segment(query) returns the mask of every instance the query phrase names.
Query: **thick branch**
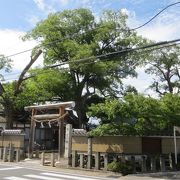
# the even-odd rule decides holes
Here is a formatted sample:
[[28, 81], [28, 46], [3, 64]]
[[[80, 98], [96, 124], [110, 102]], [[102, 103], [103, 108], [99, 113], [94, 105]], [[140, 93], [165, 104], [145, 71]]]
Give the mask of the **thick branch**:
[[19, 93], [20, 87], [22, 83], [24, 80], [25, 79], [23, 79], [25, 75], [30, 68], [33, 64], [38, 58], [41, 54], [42, 52], [42, 50], [39, 50], [37, 54], [33, 57], [32, 56], [30, 61], [21, 73], [15, 87], [15, 91], [14, 94], [15, 96]]

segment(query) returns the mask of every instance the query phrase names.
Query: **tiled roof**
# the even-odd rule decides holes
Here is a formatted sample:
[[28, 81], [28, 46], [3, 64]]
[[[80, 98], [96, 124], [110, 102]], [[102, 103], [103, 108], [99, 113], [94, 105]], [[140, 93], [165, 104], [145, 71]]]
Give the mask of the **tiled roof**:
[[6, 123], [6, 119], [4, 117], [0, 116], [0, 123]]
[[23, 130], [13, 129], [9, 129], [7, 130], [3, 130], [1, 133], [4, 135], [24, 135], [24, 134]]
[[75, 136], [87, 136], [87, 131], [83, 129], [73, 129], [72, 135]]

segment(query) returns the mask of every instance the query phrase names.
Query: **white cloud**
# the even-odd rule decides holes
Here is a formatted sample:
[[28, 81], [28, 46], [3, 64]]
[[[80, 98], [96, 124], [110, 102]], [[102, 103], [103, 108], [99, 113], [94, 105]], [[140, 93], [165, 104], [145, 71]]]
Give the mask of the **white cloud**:
[[69, 0], [59, 0], [59, 3], [63, 5], [64, 6], [68, 4], [69, 2]]
[[129, 16], [130, 16], [130, 11], [128, 9], [124, 8], [123, 8], [120, 10], [122, 14]]
[[33, 15], [33, 16], [27, 18], [27, 21], [34, 27], [40, 20], [40, 18], [38, 17]]
[[[55, 12], [55, 9], [53, 7], [53, 1], [52, 0], [50, 1], [45, 2], [44, 0], [34, 0], [34, 2], [38, 8], [46, 14], [46, 15], [52, 12]], [[59, 0], [63, 2], [64, 1], [65, 3], [66, 0]]]
[[[23, 42], [20, 37], [21, 37], [26, 33], [22, 32], [13, 30], [9, 30], [7, 29], [5, 30], [0, 30], [0, 54], [7, 56], [20, 52], [24, 51], [25, 50], [30, 49], [36, 46], [38, 44], [34, 41], [29, 41]], [[17, 72], [21, 72], [23, 69], [28, 63], [30, 61], [31, 51], [27, 51], [29, 52], [22, 53], [22, 54], [10, 57], [13, 61], [13, 66], [12, 73]], [[35, 63], [34, 63], [33, 67], [40, 65], [42, 65], [43, 59], [42, 57], [39, 57]], [[5, 78], [6, 80], [6, 77]]]
[[45, 9], [45, 5], [46, 7], [44, 0], [34, 0], [35, 3], [40, 10], [44, 11]]
[[[171, 10], [171, 9], [164, 12], [162, 13], [146, 25], [137, 30], [138, 33], [143, 36], [152, 40], [159, 41], [171, 40], [180, 37], [180, 30], [179, 32], [180, 27], [180, 23], [179, 19], [180, 15], [180, 12], [175, 9]], [[126, 12], [127, 10], [129, 17], [128, 23], [129, 27], [133, 29], [143, 24], [152, 18], [152, 17], [147, 16], [149, 17], [145, 18], [146, 17], [146, 13], [145, 15], [141, 17], [137, 17], [135, 12], [133, 11], [129, 11], [127, 8]]]

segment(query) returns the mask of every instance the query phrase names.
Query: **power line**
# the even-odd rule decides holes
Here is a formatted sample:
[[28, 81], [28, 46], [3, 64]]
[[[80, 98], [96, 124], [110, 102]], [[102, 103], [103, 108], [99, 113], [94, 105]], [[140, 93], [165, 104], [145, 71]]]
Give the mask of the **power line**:
[[[112, 55], [116, 53], [116, 54], [127, 53], [137, 51], [139, 51], [139, 53], [143, 53], [151, 51], [155, 51], [156, 50], [165, 48], [175, 46], [180, 44], [180, 42], [178, 43], [174, 43], [180, 41], [180, 39], [175, 39], [177, 40], [167, 41], [161, 42], [152, 44], [145, 46], [140, 47], [131, 49], [127, 49], [127, 51], [122, 50], [122, 51], [115, 52], [104, 55], [101, 55], [101, 57], [105, 56], [106, 57], [108, 55]], [[53, 68], [60, 66], [69, 64], [70, 63], [76, 63], [79, 62], [84, 64], [85, 65], [101, 62], [104, 59], [102, 59], [99, 61], [93, 61], [87, 62], [84, 60], [91, 60], [93, 59], [89, 59], [93, 57], [89, 57], [89, 58], [76, 60], [75, 62], [74, 61], [70, 62], [64, 62], [56, 65], [48, 66], [44, 67], [45, 70]], [[5, 81], [14, 80], [19, 78], [8, 78], [10, 79], [6, 79]], [[69, 70], [69, 68], [60, 68], [60, 70]], [[47, 73], [44, 71], [42, 72], [38, 72], [39, 75], [40, 74]], [[154, 47], [156, 48], [151, 49], [147, 49], [152, 47]], [[32, 75], [32, 77], [36, 76], [37, 74], [33, 74], [35, 75]], [[161, 47], [156, 47], [157, 46], [159, 46]], [[160, 45], [164, 45], [162, 46]]]
[[158, 46], [163, 45], [170, 44], [180, 41], [180, 39], [176, 39], [174, 40], [168, 41], [164, 41], [156, 43], [155, 43], [148, 45], [135, 48], [127, 48], [123, 50], [113, 52], [109, 53], [96, 56], [93, 56], [89, 57], [76, 60], [65, 62], [60, 63], [55, 65], [47, 66], [44, 68], [53, 68], [64, 65], [69, 64], [76, 64], [80, 62], [83, 62], [95, 59], [107, 57], [112, 55], [116, 55], [118, 54], [131, 52], [135, 51], [149, 48]]
[[159, 15], [164, 11], [170, 7], [175, 5], [180, 4], [180, 1], [179, 1], [175, 3], [173, 3], [167, 6], [160, 11], [150, 19], [148, 21], [141, 25], [137, 27], [130, 29], [130, 31], [136, 30], [139, 29], [148, 24]]
[[[148, 45], [135, 48], [130, 48], [132, 49], [127, 48], [123, 50], [119, 51], [117, 51], [109, 53], [96, 56], [92, 56], [87, 58], [80, 59], [72, 61], [64, 62], [54, 65], [48, 66], [43, 67], [45, 68], [45, 69], [58, 67], [59, 66], [67, 65], [73, 63], [71, 64], [76, 64], [80, 62], [80, 63], [82, 62], [86, 62], [86, 61], [95, 59], [99, 58], [106, 57], [117, 54], [126, 53], [133, 51], [136, 51], [149, 48], [158, 46], [163, 45], [170, 44], [180, 41], [180, 39], [174, 39], [176, 40], [166, 41], [155, 43]], [[159, 49], [160, 49], [164, 47], [167, 47], [177, 45], [175, 44], [171, 45], [170, 45], [159, 47]], [[13, 74], [16, 75], [16, 73]], [[19, 74], [18, 72], [17, 74]]]

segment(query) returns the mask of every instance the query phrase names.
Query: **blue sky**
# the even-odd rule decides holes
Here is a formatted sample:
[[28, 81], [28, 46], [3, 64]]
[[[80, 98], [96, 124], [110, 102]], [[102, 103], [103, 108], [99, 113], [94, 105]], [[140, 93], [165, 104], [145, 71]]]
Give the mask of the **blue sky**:
[[[0, 54], [9, 55], [31, 48], [32, 48], [37, 44], [34, 41], [24, 42], [20, 39], [26, 32], [30, 30], [35, 26], [37, 22], [46, 18], [50, 12], [52, 13], [66, 9], [71, 9], [78, 8], [82, 7], [91, 9], [95, 16], [99, 16], [103, 9], [108, 9], [119, 10], [123, 11], [128, 14], [129, 18], [128, 23], [131, 29], [138, 26], [142, 24], [148, 20], [159, 11], [166, 6], [172, 3], [178, 2], [175, 0], [0, 0]], [[158, 41], [171, 40], [171, 39], [180, 38], [180, 20], [180, 4], [172, 7], [167, 10], [159, 16], [152, 22], [146, 26], [137, 31], [138, 33], [150, 39]], [[30, 59], [30, 53], [27, 53], [12, 57], [13, 61], [13, 70], [12, 74], [15, 73], [20, 72], [25, 66]], [[147, 81], [147, 77], [144, 74], [143, 70], [139, 70], [140, 75], [137, 80], [127, 79], [126, 82], [131, 83], [137, 87], [141, 87], [140, 91], [143, 91], [148, 85], [151, 80]], [[11, 79], [15, 75], [6, 75], [4, 79]], [[42, 64], [42, 56], [35, 65]]]
[[[136, 23], [146, 21], [161, 9], [167, 5], [171, 3], [176, 2], [176, 0], [118, 0], [9, 0], [3, 1], [1, 0], [0, 9], [0, 29], [12, 29], [22, 31], [27, 31], [33, 28], [36, 23], [40, 20], [45, 19], [50, 12], [54, 12], [61, 11], [65, 9], [72, 9], [81, 7], [88, 8], [92, 10], [94, 14], [98, 14], [104, 9], [113, 9], [115, 10], [126, 9], [131, 12], [131, 16], [135, 16]], [[173, 11], [179, 11], [180, 5], [175, 6], [170, 8], [169, 10], [162, 14], [162, 16]], [[160, 19], [160, 17], [156, 19]]]

